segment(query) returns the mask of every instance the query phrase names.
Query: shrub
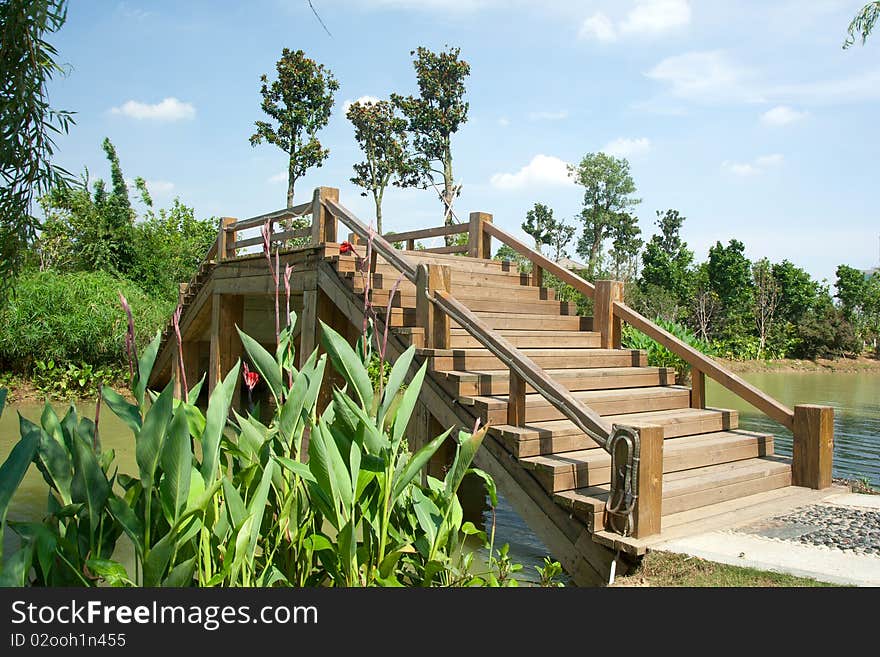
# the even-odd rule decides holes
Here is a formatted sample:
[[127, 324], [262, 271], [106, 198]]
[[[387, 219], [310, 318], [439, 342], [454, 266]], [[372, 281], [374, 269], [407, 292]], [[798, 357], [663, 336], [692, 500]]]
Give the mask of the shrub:
[[[622, 345], [627, 348], [647, 351], [648, 365], [656, 367], [671, 367], [675, 368], [678, 380], [683, 380], [690, 368], [687, 363], [671, 351], [651, 338], [628, 325], [624, 325], [622, 333]], [[685, 343], [706, 354], [713, 353], [710, 345], [699, 338], [685, 327], [658, 317], [653, 322]]]
[[95, 367], [123, 364], [125, 323], [118, 311], [118, 295], [121, 291], [137, 310], [135, 321], [139, 330], [137, 338], [140, 345], [145, 345], [169, 315], [173, 307], [146, 295], [134, 284], [104, 272], [83, 272], [61, 273], [46, 271], [24, 274], [17, 280], [14, 297], [0, 310], [0, 367], [22, 373], [31, 373], [37, 361], [54, 361], [56, 367], [66, 368], [68, 364], [87, 363]]

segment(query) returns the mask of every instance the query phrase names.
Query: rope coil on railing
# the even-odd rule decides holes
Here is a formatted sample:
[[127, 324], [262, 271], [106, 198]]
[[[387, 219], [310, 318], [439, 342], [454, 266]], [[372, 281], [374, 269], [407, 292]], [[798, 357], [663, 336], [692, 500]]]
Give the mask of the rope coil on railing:
[[[611, 486], [605, 507], [609, 529], [624, 536], [629, 536], [634, 529], [632, 519], [638, 499], [637, 491], [640, 460], [640, 440], [637, 428], [614, 425], [612, 432], [606, 441], [605, 448], [611, 455]], [[623, 525], [618, 524], [622, 519]]]

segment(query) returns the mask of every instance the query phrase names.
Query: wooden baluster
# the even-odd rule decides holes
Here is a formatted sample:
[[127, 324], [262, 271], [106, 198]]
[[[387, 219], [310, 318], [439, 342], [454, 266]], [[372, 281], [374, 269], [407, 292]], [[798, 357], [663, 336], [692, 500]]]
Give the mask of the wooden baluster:
[[440, 310], [427, 298], [427, 294], [432, 294], [434, 290], [450, 291], [451, 285], [451, 269], [447, 266], [431, 264], [422, 264], [417, 268], [416, 277], [416, 287], [417, 291], [416, 308], [417, 324], [424, 329], [424, 343], [426, 348], [437, 349], [448, 349], [451, 343], [450, 334], [450, 321], [448, 316]]
[[411, 251], [415, 250], [415, 241], [414, 239], [410, 239], [406, 241], [406, 250]]
[[524, 379], [512, 369], [509, 369], [509, 385], [507, 411], [507, 424], [514, 426], [521, 427], [525, 426], [526, 419], [525, 414], [526, 384]]
[[705, 374], [701, 371], [693, 367], [691, 369], [691, 380], [690, 408], [701, 409], [706, 408]]
[[612, 349], [619, 348], [621, 331], [620, 318], [613, 316], [614, 301], [622, 301], [624, 284], [620, 281], [608, 280], [598, 280], [595, 285], [595, 291], [593, 315], [593, 331], [601, 333], [600, 347], [604, 349]]
[[480, 258], [487, 259], [491, 258], [491, 236], [483, 230], [483, 222], [492, 222], [493, 216], [492, 214], [481, 212], [471, 212], [469, 216], [468, 239], [468, 256], [474, 258]]
[[537, 287], [543, 287], [543, 276], [544, 272], [543, 268], [538, 265], [533, 263], [532, 268], [532, 275], [531, 280], [532, 286]]
[[831, 487], [834, 427], [833, 423], [834, 411], [833, 407], [816, 405], [795, 405], [794, 410], [794, 422], [792, 458], [792, 485], [819, 489]]
[[633, 537], [640, 538], [661, 533], [661, 507], [663, 488], [662, 484], [664, 431], [662, 427], [657, 425], [643, 425], [638, 427], [640, 447], [640, 458], [637, 491], [638, 498], [633, 517]]
[[311, 240], [313, 245], [318, 245], [326, 242], [335, 243], [337, 239], [337, 221], [335, 216], [326, 209], [323, 202], [328, 199], [338, 202], [339, 198], [339, 189], [327, 187], [318, 187], [313, 191], [312, 210], [312, 235]]
[[235, 250], [233, 245], [236, 240], [236, 235], [235, 231], [229, 228], [237, 221], [232, 217], [221, 217], [218, 234], [217, 257], [218, 261], [222, 261], [235, 257]]

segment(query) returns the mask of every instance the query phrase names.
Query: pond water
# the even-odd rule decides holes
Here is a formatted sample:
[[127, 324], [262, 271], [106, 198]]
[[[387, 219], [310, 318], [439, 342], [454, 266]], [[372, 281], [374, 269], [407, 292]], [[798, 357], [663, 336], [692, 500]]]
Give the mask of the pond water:
[[[797, 403], [827, 404], [835, 407], [834, 477], [867, 478], [873, 486], [880, 487], [880, 373], [747, 373], [742, 377], [790, 407]], [[509, 542], [512, 561], [524, 565], [517, 578], [527, 581], [536, 581], [536, 568], [550, 552], [502, 497], [494, 514], [497, 546]], [[737, 409], [740, 413], [740, 426], [746, 429], [771, 432], [777, 436], [776, 452], [787, 456], [791, 455], [791, 434], [712, 381], [707, 381], [707, 398], [709, 405]], [[8, 517], [12, 520], [38, 519], [46, 509], [46, 486], [36, 469], [31, 468], [13, 500]], [[121, 471], [136, 472], [133, 437], [127, 427], [109, 411], [101, 416], [101, 439], [104, 446], [115, 450]], [[4, 460], [19, 436], [17, 411], [37, 422], [43, 406], [35, 404], [24, 404], [6, 409], [0, 421], [0, 463]], [[488, 531], [491, 527], [492, 515], [481, 481], [465, 481], [461, 495], [466, 517]], [[94, 404], [77, 404], [79, 414], [94, 418]], [[16, 540], [11, 530], [5, 537], [4, 553], [14, 548]], [[58, 404], [55, 411], [62, 415], [66, 409], [65, 404]]]

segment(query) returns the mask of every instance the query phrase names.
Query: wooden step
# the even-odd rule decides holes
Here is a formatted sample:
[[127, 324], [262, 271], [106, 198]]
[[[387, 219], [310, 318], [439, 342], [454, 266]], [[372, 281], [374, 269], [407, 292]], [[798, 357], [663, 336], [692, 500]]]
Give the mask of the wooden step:
[[[531, 286], [531, 277], [527, 274], [521, 274], [513, 270], [493, 269], [487, 269], [483, 271], [467, 271], [450, 268], [451, 282], [453, 290], [460, 286], [491, 286], [498, 287]], [[399, 271], [391, 265], [379, 261], [374, 272], [373, 286], [384, 289], [390, 289], [401, 276]], [[331, 263], [343, 278], [354, 281], [363, 281], [365, 275], [357, 270], [354, 258], [330, 258]]]
[[[509, 330], [499, 331], [503, 337], [516, 347], [521, 348], [598, 348], [600, 344], [600, 334], [592, 331], [519, 330]], [[467, 333], [465, 329], [457, 328], [451, 330], [451, 345], [452, 349], [471, 348], [478, 348], [482, 346], [476, 338]]]
[[[663, 448], [663, 472], [669, 473], [767, 456], [773, 454], [773, 435], [736, 430], [695, 435], [665, 440]], [[593, 449], [519, 459], [522, 466], [531, 471], [548, 492], [552, 493], [579, 488], [584, 488], [609, 483], [611, 478], [611, 456], [598, 446]]]
[[[497, 299], [501, 293], [511, 303], [523, 301], [556, 301], [555, 291], [551, 288], [522, 285], [499, 277], [498, 282], [476, 284], [468, 279], [452, 282], [451, 293], [458, 299], [465, 301], [472, 299]], [[399, 280], [385, 275], [376, 275], [370, 286], [374, 294], [384, 293], [382, 297], [387, 304], [387, 295], [396, 285], [398, 295], [394, 305], [414, 306], [416, 290], [415, 285], [406, 279]], [[349, 283], [355, 293], [361, 294], [366, 287], [367, 279], [353, 272], [344, 275], [344, 280]]]
[[[663, 497], [660, 514], [665, 517], [691, 510], [790, 486], [791, 482], [791, 461], [787, 458], [773, 455], [667, 474], [663, 475]], [[590, 531], [595, 531], [605, 526], [604, 509], [609, 489], [609, 484], [563, 491], [554, 494], [554, 500], [583, 520]]]
[[[540, 367], [544, 369], [626, 368], [631, 367], [643, 367], [647, 365], [646, 353], [638, 350], [608, 349], [563, 349], [541, 348], [524, 348], [520, 350]], [[487, 349], [481, 348], [472, 349], [421, 350], [420, 354], [432, 359], [433, 369], [440, 371], [473, 371], [496, 370], [503, 368], [505, 364]]]
[[[489, 293], [467, 298], [458, 295], [457, 291], [452, 295], [471, 310], [478, 313], [485, 312], [504, 313], [509, 309], [514, 307], [519, 314], [540, 315], [575, 315], [576, 307], [574, 303], [536, 299], [529, 300], [521, 299], [508, 299], [515, 294], [513, 290], [495, 289]], [[371, 299], [374, 305], [385, 308], [390, 295], [388, 291], [381, 290], [373, 292]], [[401, 297], [398, 293], [391, 307], [416, 307], [416, 302], [415, 296]], [[523, 288], [528, 292], [530, 288]]]
[[[592, 330], [592, 318], [573, 315], [567, 315], [551, 314], [543, 315], [527, 313], [509, 312], [497, 312], [475, 311], [476, 315], [493, 330], [558, 330], [571, 331]], [[449, 325], [453, 328], [462, 328], [453, 320]]]
[[[517, 427], [505, 424], [491, 426], [489, 432], [501, 440], [514, 456], [525, 457], [565, 452], [591, 448], [597, 444], [567, 419], [540, 422], [532, 422], [523, 427]], [[683, 408], [647, 413], [637, 413], [606, 416], [606, 420], [614, 424], [656, 424], [664, 427], [664, 438], [674, 438], [682, 436], [737, 429], [738, 425], [738, 413], [734, 410], [711, 408], [704, 409]]]
[[[571, 394], [577, 399], [600, 415], [616, 415], [626, 413], [643, 412], [687, 408], [690, 402], [690, 389], [680, 386], [664, 386], [626, 389], [578, 391]], [[507, 395], [491, 396], [461, 397], [458, 403], [474, 406], [475, 411], [485, 424], [506, 424]], [[543, 397], [536, 394], [526, 395], [526, 418], [529, 423], [563, 418], [562, 413]]]
[[[671, 368], [643, 367], [613, 367], [611, 368], [563, 369], [549, 369], [545, 370], [550, 377], [571, 391], [671, 385], [675, 383], [675, 370]], [[509, 370], [465, 371], [452, 371], [437, 372], [437, 376], [445, 381], [451, 391], [458, 395], [492, 395], [507, 394], [509, 389]], [[526, 392], [531, 394], [535, 389], [527, 385]]]

